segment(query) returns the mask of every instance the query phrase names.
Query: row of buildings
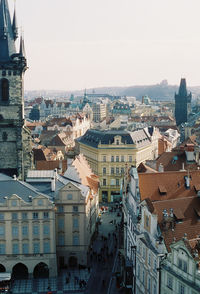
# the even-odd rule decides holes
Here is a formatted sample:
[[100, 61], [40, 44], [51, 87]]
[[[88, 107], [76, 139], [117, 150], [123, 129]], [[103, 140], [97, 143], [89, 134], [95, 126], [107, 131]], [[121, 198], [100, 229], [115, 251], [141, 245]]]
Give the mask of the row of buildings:
[[[184, 164], [179, 170], [163, 171], [152, 171], [148, 170], [144, 173], [139, 173], [135, 167], [131, 167], [124, 178], [122, 191], [123, 207], [123, 219], [121, 225], [122, 234], [124, 238], [124, 242], [120, 249], [122, 270], [121, 277], [126, 288], [132, 293], [142, 294], [147, 293], [163, 293], [192, 294], [200, 292], [199, 252], [200, 252], [199, 241], [199, 225], [200, 189], [199, 185], [200, 175], [198, 156], [198, 150], [190, 147], [186, 145], [185, 152], [187, 156], [185, 160], [193, 169], [189, 170], [184, 168]], [[172, 157], [172, 166], [177, 164]]]
[[55, 277], [60, 269], [69, 266], [87, 266], [87, 255], [91, 240], [97, 230], [98, 208], [98, 177], [93, 174], [87, 162], [83, 156], [79, 156], [68, 167], [64, 175], [58, 174], [57, 170], [30, 170], [27, 175], [26, 182], [0, 174], [0, 272], [11, 272], [14, 278], [46, 277]]

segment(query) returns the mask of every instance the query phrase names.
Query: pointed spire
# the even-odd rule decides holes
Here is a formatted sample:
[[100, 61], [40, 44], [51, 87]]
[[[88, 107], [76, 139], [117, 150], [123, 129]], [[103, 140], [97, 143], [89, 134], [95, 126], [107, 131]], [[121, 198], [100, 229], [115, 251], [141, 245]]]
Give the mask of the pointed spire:
[[26, 59], [25, 48], [23, 35], [21, 35], [20, 40], [20, 45], [19, 56], [24, 58], [25, 59]]
[[180, 83], [179, 92], [178, 94], [180, 95], [178, 96], [187, 97], [188, 93], [187, 95], [186, 80], [185, 78], [182, 78]]
[[18, 29], [17, 25], [16, 10], [16, 5], [15, 5], [13, 17], [12, 27], [14, 40], [16, 40], [18, 37]]
[[15, 40], [13, 35], [13, 31], [11, 23], [11, 21], [8, 4], [7, 0], [0, 0], [0, 62], [6, 62], [10, 60], [11, 55], [16, 53], [15, 46]]

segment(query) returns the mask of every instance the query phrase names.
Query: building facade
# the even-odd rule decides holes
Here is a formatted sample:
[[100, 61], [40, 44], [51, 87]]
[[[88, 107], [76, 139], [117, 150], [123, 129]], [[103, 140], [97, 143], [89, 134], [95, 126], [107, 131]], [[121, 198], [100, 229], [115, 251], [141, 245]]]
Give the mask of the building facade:
[[24, 74], [27, 68], [26, 58], [25, 55], [23, 38], [20, 39], [20, 48], [18, 53], [15, 47], [15, 42], [18, 36], [18, 31], [16, 25], [16, 15], [14, 14], [12, 23], [11, 20], [7, 0], [2, 0], [0, 3], [0, 171], [9, 175], [16, 175], [23, 179], [27, 173], [27, 170], [32, 166], [31, 141], [31, 135], [29, 130], [24, 126]]
[[162, 262], [161, 290], [161, 294], [167, 294], [171, 293], [180, 294], [178, 293], [185, 294], [196, 294], [200, 293], [200, 278], [199, 255], [199, 245], [200, 239], [196, 238], [191, 240], [186, 239], [188, 238], [184, 238], [176, 242], [176, 241], [171, 244], [171, 252], [166, 259]]
[[26, 183], [20, 181], [15, 178], [13, 179], [2, 174], [0, 174], [0, 230], [0, 266], [1, 272], [8, 272], [12, 273], [14, 278], [45, 277], [45, 278], [57, 275], [56, 242], [55, 244], [55, 204], [47, 196], [42, 193], [40, 193], [31, 186]]
[[158, 143], [158, 137], [154, 138], [154, 133], [150, 134], [147, 130], [143, 129], [132, 132], [117, 130], [103, 131], [93, 130], [89, 130], [79, 139], [77, 141], [79, 152], [86, 157], [94, 173], [100, 177], [100, 201], [111, 202], [120, 200], [120, 186], [126, 169], [132, 165], [137, 166], [142, 162], [146, 160], [155, 158], [155, 154], [157, 149], [156, 142]]

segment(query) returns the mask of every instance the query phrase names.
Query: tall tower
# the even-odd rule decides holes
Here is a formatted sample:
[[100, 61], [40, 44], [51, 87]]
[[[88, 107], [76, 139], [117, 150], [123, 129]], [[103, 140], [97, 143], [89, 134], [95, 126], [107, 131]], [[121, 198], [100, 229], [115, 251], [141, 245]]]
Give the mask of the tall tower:
[[186, 80], [182, 78], [181, 80], [178, 94], [175, 94], [175, 117], [177, 126], [181, 125], [180, 124], [188, 121], [188, 116], [191, 111], [191, 101], [192, 97], [191, 93], [188, 94], [186, 86]]
[[30, 169], [32, 165], [31, 140], [31, 134], [24, 124], [24, 74], [27, 68], [24, 46], [24, 41], [21, 36], [19, 52], [16, 51], [15, 42], [18, 37], [18, 33], [15, 10], [12, 23], [7, 0], [0, 0], [0, 171], [9, 175], [17, 175], [20, 179], [24, 179], [28, 169]]

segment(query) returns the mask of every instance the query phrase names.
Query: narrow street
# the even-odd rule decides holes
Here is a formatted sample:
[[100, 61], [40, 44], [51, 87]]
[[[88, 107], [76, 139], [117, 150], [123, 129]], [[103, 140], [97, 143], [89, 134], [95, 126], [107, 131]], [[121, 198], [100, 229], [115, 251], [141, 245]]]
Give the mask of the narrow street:
[[116, 286], [115, 279], [112, 272], [114, 263], [117, 259], [118, 235], [118, 231], [117, 226], [121, 220], [121, 213], [119, 213], [119, 208], [115, 211], [110, 212], [109, 210], [101, 214], [101, 223], [99, 226], [99, 233], [97, 238], [94, 242], [92, 246], [89, 258], [89, 263], [92, 270], [85, 294], [89, 294], [93, 293], [100, 294], [105, 294], [118, 293]]

